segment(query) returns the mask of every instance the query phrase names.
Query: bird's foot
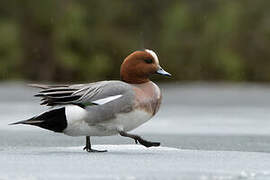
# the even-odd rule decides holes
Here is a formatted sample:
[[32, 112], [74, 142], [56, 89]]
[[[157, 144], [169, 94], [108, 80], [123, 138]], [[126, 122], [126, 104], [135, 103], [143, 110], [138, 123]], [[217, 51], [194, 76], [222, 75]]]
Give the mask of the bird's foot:
[[82, 149], [88, 152], [107, 152], [107, 150], [98, 150], [90, 148], [86, 146]]
[[136, 142], [136, 140], [142, 145], [146, 147], [159, 146], [160, 146], [160, 142], [153, 142], [145, 140], [141, 138], [139, 138], [135, 140]]
[[144, 139], [137, 135], [127, 133], [124, 131], [119, 131], [119, 133], [121, 136], [128, 137], [134, 139], [136, 144], [140, 143], [142, 145], [146, 147], [159, 146], [160, 146], [160, 142], [153, 142], [145, 140]]

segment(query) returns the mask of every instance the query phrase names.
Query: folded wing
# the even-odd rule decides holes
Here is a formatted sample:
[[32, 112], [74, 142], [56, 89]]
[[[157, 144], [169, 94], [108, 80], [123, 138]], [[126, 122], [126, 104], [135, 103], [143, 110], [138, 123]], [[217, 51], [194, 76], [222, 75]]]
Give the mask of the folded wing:
[[99, 82], [86, 84], [64, 85], [43, 85], [35, 84], [29, 85], [33, 87], [41, 88], [41, 91], [34, 96], [41, 97], [41, 105], [53, 106], [60, 105], [74, 104], [79, 105], [82, 107], [93, 105], [101, 105], [117, 99], [132, 92], [132, 88], [127, 84], [123, 82], [119, 81], [101, 81]]

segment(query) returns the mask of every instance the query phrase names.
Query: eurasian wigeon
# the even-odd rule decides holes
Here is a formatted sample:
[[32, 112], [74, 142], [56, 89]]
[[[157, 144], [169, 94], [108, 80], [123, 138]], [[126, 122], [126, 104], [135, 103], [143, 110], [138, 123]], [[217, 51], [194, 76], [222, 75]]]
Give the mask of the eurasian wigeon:
[[137, 135], [126, 133], [141, 125], [152, 118], [157, 112], [160, 106], [162, 97], [159, 87], [148, 78], [153, 74], [159, 74], [167, 76], [172, 76], [168, 72], [164, 71], [159, 64], [158, 57], [154, 51], [146, 49], [141, 51], [136, 51], [126, 57], [121, 66], [120, 74], [121, 80], [102, 81], [86, 84], [64, 85], [31, 85], [42, 89], [36, 96], [41, 97], [42, 105], [52, 106], [52, 108], [41, 114], [33, 117], [27, 120], [17, 122], [12, 124], [24, 124], [37, 126], [42, 128], [72, 136], [86, 136], [86, 145], [83, 149], [89, 152], [105, 152], [91, 149], [90, 136], [107, 136], [120, 134], [122, 136], [129, 137], [147, 147], [155, 146], [159, 146], [160, 142], [154, 142], [146, 141]]

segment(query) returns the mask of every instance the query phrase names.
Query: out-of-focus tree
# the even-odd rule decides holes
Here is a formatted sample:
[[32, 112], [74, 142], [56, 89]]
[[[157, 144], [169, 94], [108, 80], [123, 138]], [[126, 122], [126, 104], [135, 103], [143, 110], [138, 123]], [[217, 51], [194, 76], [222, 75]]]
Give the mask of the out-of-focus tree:
[[23, 1], [18, 1], [18, 19], [20, 27], [21, 43], [23, 51], [21, 70], [23, 77], [34, 80], [53, 80], [55, 76], [57, 76], [56, 70], [57, 62], [56, 64], [55, 47], [54, 40], [56, 35], [55, 30], [54, 20], [58, 18], [60, 10], [60, 2], [52, 0], [41, 1], [27, 0]]
[[268, 9], [270, 1], [264, 0], [228, 1], [216, 0], [167, 0], [151, 0], [147, 1], [119, 0], [114, 1], [102, 0], [97, 1], [73, 0], [48, 0], [44, 1], [38, 0], [28, 0], [22, 1], [16, 0], [0, 1], [0, 80], [13, 79], [20, 79], [48, 81], [89, 81], [105, 79], [119, 79], [119, 67], [124, 57], [136, 49], [149, 48], [154, 49], [158, 54], [161, 62], [174, 76], [173, 80], [204, 80], [247, 81], [270, 81], [270, 74], [268, 68], [270, 64], [270, 53], [268, 49], [270, 42], [270, 13]]
[[14, 2], [11, 0], [9, 1], [1, 1], [0, 6], [0, 80], [3, 80], [11, 78], [20, 78], [19, 74], [16, 70], [20, 63], [21, 53], [21, 49], [19, 37], [19, 29], [18, 31], [19, 26], [17, 23], [15, 16], [9, 9], [14, 9]]

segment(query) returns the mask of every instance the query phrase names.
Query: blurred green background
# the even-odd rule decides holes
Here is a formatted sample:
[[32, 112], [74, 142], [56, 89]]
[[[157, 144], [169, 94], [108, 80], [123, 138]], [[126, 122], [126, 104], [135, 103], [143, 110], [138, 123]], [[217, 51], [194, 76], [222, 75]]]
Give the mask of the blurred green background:
[[[119, 68], [122, 61], [128, 54], [138, 49], [147, 48], [152, 49], [158, 54], [162, 67], [175, 76], [168, 81], [251, 81], [270, 82], [270, 0], [154, 0], [66, 0], [0, 0], [0, 80], [19, 80], [53, 82], [65, 82], [92, 81], [106, 79], [119, 79]], [[157, 77], [159, 81], [165, 79]]]

